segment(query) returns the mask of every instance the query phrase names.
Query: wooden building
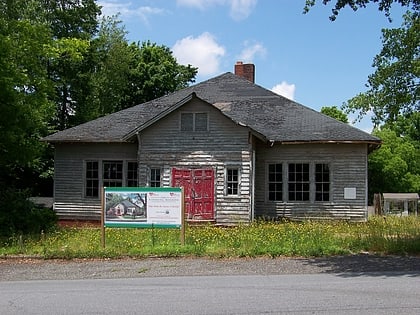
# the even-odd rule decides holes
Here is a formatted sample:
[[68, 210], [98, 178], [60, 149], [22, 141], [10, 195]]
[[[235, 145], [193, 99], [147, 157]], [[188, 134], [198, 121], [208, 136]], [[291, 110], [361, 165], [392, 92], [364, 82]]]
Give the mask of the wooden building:
[[232, 224], [251, 221], [258, 217], [314, 218], [365, 220], [367, 216], [367, 159], [369, 152], [381, 145], [378, 138], [272, 92], [254, 83], [254, 65], [236, 63], [235, 74], [229, 72], [187, 88], [159, 98], [48, 136], [44, 139], [55, 146], [54, 208], [62, 219], [100, 219], [100, 187], [131, 186], [184, 186], [186, 194], [186, 215], [188, 220], [214, 222], [218, 224]]

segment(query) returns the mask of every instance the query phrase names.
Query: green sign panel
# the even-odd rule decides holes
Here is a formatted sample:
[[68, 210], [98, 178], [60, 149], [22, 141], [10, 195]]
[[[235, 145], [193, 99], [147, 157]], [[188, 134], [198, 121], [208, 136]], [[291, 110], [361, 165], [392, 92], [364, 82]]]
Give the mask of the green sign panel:
[[108, 188], [104, 188], [103, 216], [105, 227], [149, 227], [172, 228], [179, 228], [182, 224], [182, 189], [170, 187], [163, 188], [141, 187], [116, 187]]

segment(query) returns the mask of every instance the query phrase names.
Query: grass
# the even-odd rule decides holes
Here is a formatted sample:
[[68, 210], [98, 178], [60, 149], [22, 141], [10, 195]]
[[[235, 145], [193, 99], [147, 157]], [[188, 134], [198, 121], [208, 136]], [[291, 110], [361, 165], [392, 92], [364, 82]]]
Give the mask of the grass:
[[107, 258], [160, 256], [164, 257], [185, 256], [225, 257], [290, 256], [302, 256], [306, 257], [353, 254], [363, 252], [404, 255], [413, 254], [420, 254], [420, 217], [408, 216], [410, 217], [373, 217], [363, 223], [354, 223], [339, 221], [273, 222], [262, 221], [231, 227], [216, 227], [211, 225], [186, 227], [185, 246], [180, 245], [180, 231], [175, 229], [132, 229], [106, 228], [106, 245], [103, 249], [101, 242], [101, 229], [89, 227], [81, 228], [58, 228], [53, 232], [29, 237], [15, 236], [1, 242], [0, 258], [17, 255], [33, 256], [46, 259], [55, 258], [71, 259], [76, 258]]

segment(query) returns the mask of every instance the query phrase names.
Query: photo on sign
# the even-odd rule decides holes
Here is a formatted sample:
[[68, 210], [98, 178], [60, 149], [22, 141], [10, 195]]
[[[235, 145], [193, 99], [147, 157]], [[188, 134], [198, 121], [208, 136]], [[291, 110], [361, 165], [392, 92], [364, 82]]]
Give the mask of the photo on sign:
[[116, 193], [106, 193], [105, 207], [105, 211], [106, 221], [147, 221], [147, 193], [123, 192]]

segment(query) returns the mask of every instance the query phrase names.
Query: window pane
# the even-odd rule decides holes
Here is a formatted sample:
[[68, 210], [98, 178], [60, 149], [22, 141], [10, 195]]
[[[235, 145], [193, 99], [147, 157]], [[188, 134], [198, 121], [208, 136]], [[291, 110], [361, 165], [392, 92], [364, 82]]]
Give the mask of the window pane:
[[104, 179], [109, 179], [122, 180], [123, 175], [122, 168], [123, 170], [123, 165], [122, 161], [107, 161], [103, 163], [103, 169]]
[[130, 187], [136, 187], [138, 186], [137, 165], [138, 165], [137, 162], [128, 162], [127, 165], [127, 186]]
[[269, 200], [276, 201], [280, 201], [283, 199], [282, 196], [282, 165], [281, 163], [277, 163], [275, 164], [269, 164], [268, 167], [268, 196]]
[[104, 187], [122, 187], [122, 182], [110, 181], [111, 180], [105, 181], [104, 179], [103, 185], [104, 183]]
[[195, 131], [207, 131], [208, 129], [208, 122], [207, 113], [195, 113]]
[[239, 170], [236, 168], [230, 168], [228, 169], [227, 170], [227, 177], [226, 181], [227, 187], [226, 191], [227, 195], [237, 195], [239, 192]]
[[181, 131], [193, 131], [193, 124], [194, 122], [193, 117], [193, 113], [181, 113]]
[[99, 195], [99, 180], [98, 176], [99, 172], [98, 173], [99, 163], [96, 161], [87, 161], [86, 164], [85, 193], [86, 197], [98, 197]]
[[123, 162], [121, 161], [104, 161], [103, 164], [103, 183], [104, 187], [121, 187], [122, 185], [123, 173]]
[[150, 171], [150, 186], [153, 187], [160, 187], [161, 185], [161, 169], [159, 168], [151, 168]]
[[310, 194], [309, 171], [309, 163], [290, 163], [288, 167], [289, 172], [289, 176], [288, 189], [289, 200], [294, 201], [308, 201], [310, 198]]
[[329, 201], [330, 199], [330, 176], [329, 165], [327, 164], [316, 164], [315, 182], [315, 186], [316, 190], [315, 195], [315, 200], [318, 201]]

